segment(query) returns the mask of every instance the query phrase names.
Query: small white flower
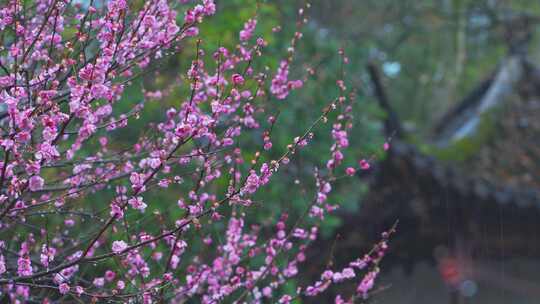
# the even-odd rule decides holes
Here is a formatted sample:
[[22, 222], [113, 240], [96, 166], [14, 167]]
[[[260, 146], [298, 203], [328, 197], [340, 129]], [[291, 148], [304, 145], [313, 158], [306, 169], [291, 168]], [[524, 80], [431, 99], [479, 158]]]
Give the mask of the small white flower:
[[114, 241], [112, 245], [112, 249], [114, 253], [119, 253], [125, 250], [128, 246], [126, 242], [122, 241]]

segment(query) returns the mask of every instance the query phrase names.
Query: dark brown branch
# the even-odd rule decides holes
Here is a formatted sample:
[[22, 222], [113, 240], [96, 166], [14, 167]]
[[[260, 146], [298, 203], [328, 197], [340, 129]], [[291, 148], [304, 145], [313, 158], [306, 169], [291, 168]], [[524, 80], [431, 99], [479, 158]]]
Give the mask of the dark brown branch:
[[374, 63], [368, 63], [367, 68], [372, 84], [374, 88], [374, 93], [382, 109], [386, 111], [387, 117], [385, 120], [385, 135], [390, 138], [393, 135], [398, 138], [402, 138], [405, 134], [400, 121], [395, 111], [390, 105], [388, 98], [381, 81], [380, 73], [378, 69]]

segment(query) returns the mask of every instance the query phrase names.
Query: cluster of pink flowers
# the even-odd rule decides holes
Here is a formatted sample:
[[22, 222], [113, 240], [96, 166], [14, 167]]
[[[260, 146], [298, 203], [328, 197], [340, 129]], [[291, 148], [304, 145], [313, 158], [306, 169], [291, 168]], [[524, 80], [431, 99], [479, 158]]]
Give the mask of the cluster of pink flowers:
[[239, 35], [240, 41], [246, 41], [250, 39], [252, 37], [256, 27], [257, 23], [257, 19], [249, 19], [244, 25], [244, 29], [240, 31]]
[[[260, 101], [268, 95], [284, 100], [291, 90], [302, 87], [304, 80], [289, 80], [295, 45], [302, 35], [296, 32], [287, 55], [274, 75], [255, 64], [268, 43], [261, 37], [253, 39], [257, 18], [249, 19], [239, 34], [241, 42], [234, 48], [219, 47], [208, 57], [197, 26], [217, 11], [213, 0], [171, 2], [164, 0], [155, 0], [137, 3], [121, 0], [82, 4], [59, 0], [37, 0], [29, 4], [19, 0], [10, 0], [0, 8], [0, 29], [4, 38], [0, 51], [0, 232], [6, 239], [0, 242], [0, 292], [8, 295], [11, 302], [72, 300], [95, 301], [183, 302], [194, 297], [205, 303], [228, 301], [260, 303], [269, 298], [286, 304], [296, 297], [318, 295], [326, 285], [359, 277], [360, 268], [351, 265], [339, 272], [325, 272], [323, 280], [293, 295], [283, 295], [280, 287], [298, 274], [310, 244], [318, 237], [320, 220], [338, 207], [328, 199], [337, 173], [341, 169], [352, 123], [351, 99], [343, 96], [332, 102], [314, 124], [285, 147], [274, 147], [270, 137], [272, 128], [280, 126], [270, 110], [283, 105]], [[290, 165], [294, 155], [314, 139], [313, 128], [320, 122], [326, 122], [334, 112], [339, 112], [333, 124], [331, 155], [325, 170], [316, 170], [317, 190], [308, 209], [309, 221], [281, 216], [276, 225], [246, 225], [246, 208], [256, 208], [254, 196], [267, 186], [282, 167]], [[191, 45], [196, 49], [190, 66], [174, 86], [184, 86], [190, 92], [163, 112], [161, 119], [147, 124], [127, 148], [115, 141], [133, 121], [145, 114], [145, 105], [170, 95], [165, 91], [144, 92], [144, 101], [127, 101], [124, 92], [134, 79], [142, 77], [159, 61]], [[358, 293], [365, 296], [372, 287], [377, 271], [374, 267], [361, 281]], [[254, 139], [253, 134], [261, 135], [259, 153], [242, 149], [243, 138]], [[175, 202], [164, 201], [159, 192], [170, 188]], [[227, 227], [224, 237], [211, 232], [220, 225]], [[378, 264], [381, 256], [363, 263]], [[303, 9], [298, 18], [305, 20]]]
[[271, 92], [276, 98], [281, 99], [285, 99], [289, 94], [290, 90], [301, 88], [303, 84], [302, 80], [289, 80], [289, 61], [283, 60], [280, 64], [276, 74], [272, 80]]
[[353, 303], [356, 298], [367, 299], [369, 293], [375, 285], [375, 281], [380, 271], [379, 264], [388, 249], [388, 239], [395, 231], [397, 223], [387, 231], [382, 233], [381, 240], [363, 257], [349, 263], [349, 265], [340, 271], [325, 270], [321, 275], [320, 280], [309, 286], [305, 289], [304, 294], [311, 297], [316, 296], [328, 289], [331, 285], [353, 280], [357, 278], [357, 272], [368, 270], [360, 279], [355, 294], [351, 295], [348, 300], [344, 300], [342, 295], [337, 295], [335, 299], [335, 304]]

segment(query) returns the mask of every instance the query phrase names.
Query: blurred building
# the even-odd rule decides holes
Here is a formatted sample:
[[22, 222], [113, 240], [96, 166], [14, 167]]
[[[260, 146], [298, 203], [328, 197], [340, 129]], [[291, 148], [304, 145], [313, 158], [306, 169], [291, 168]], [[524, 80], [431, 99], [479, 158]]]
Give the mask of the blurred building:
[[[377, 285], [385, 289], [372, 298], [372, 303], [415, 303], [490, 303], [540, 303], [540, 70], [520, 54], [511, 54], [467, 96], [443, 117], [433, 132], [432, 142], [422, 145], [410, 144], [400, 125], [399, 117], [390, 106], [375, 67], [370, 68], [375, 94], [389, 115], [386, 124], [387, 134], [400, 130], [386, 158], [361, 177], [370, 182], [370, 193], [361, 203], [360, 211], [356, 214], [343, 214], [344, 223], [339, 231], [335, 251], [340, 252], [338, 264], [362, 255], [377, 239], [379, 234], [399, 219], [398, 231], [391, 241], [389, 254], [382, 262], [382, 273]], [[350, 292], [354, 286], [349, 286], [340, 291]]]

